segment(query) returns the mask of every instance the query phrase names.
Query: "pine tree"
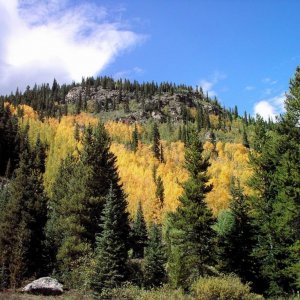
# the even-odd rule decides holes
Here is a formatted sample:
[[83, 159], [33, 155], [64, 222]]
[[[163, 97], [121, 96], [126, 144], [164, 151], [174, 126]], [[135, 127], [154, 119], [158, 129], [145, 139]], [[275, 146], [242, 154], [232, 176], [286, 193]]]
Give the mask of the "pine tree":
[[44, 229], [47, 218], [47, 199], [45, 195], [43, 187], [44, 153], [44, 149], [38, 140], [34, 149], [30, 150], [27, 140], [27, 136], [25, 134], [23, 143], [24, 147], [20, 159], [19, 165], [15, 177], [10, 185], [9, 197], [5, 206], [5, 210], [1, 212], [0, 221], [1, 230], [0, 235], [0, 265], [7, 270], [8, 285], [12, 287], [18, 287], [24, 279], [42, 275], [44, 271], [44, 240], [45, 242]]
[[111, 186], [103, 212], [101, 220], [102, 222], [102, 234], [97, 238], [96, 247], [96, 268], [93, 280], [93, 289], [98, 292], [100, 292], [105, 288], [112, 288], [117, 286], [126, 280], [127, 272], [127, 262], [128, 254], [127, 256], [128, 249], [127, 244], [128, 236], [124, 236], [122, 228], [126, 222], [128, 227], [128, 214], [125, 209], [127, 205], [125, 199], [119, 198], [114, 194], [112, 186]]
[[136, 152], [138, 148], [138, 141], [139, 139], [138, 132], [136, 124], [135, 123], [134, 131], [133, 129], [132, 136], [132, 140], [131, 145], [132, 151]]
[[164, 163], [164, 155], [163, 146], [164, 145], [160, 144], [160, 163]]
[[154, 123], [152, 133], [153, 142], [152, 149], [155, 159], [156, 157], [159, 161], [160, 159], [160, 136], [158, 127], [157, 123]]
[[243, 128], [243, 143], [242, 141], [243, 145], [244, 146], [247, 148], [251, 148], [250, 147], [247, 134], [245, 128]]
[[232, 223], [225, 233], [219, 235], [219, 247], [221, 254], [222, 266], [221, 270], [230, 273], [234, 273], [240, 277], [243, 282], [253, 282], [258, 287], [258, 283], [256, 280], [256, 274], [258, 270], [257, 264], [252, 256], [252, 252], [256, 242], [256, 231], [253, 225], [252, 218], [250, 215], [250, 208], [249, 203], [240, 185], [240, 181], [232, 177], [230, 188], [231, 193], [230, 214], [233, 222]]
[[18, 149], [18, 121], [16, 117], [12, 115], [9, 106], [4, 107], [4, 102], [0, 100], [0, 158], [1, 156], [0, 163], [0, 176], [4, 176], [6, 172], [8, 163], [10, 160], [10, 175], [12, 172], [16, 167], [18, 162], [19, 156]]
[[180, 204], [175, 212], [169, 214], [168, 219], [169, 263], [168, 273], [172, 285], [187, 288], [196, 277], [208, 274], [209, 266], [214, 262], [215, 248], [215, 235], [212, 226], [215, 222], [211, 211], [207, 206], [205, 202], [205, 195], [212, 189], [212, 185], [207, 185], [208, 180], [207, 169], [209, 166], [208, 158], [203, 158], [202, 155], [203, 148], [200, 139], [194, 134], [185, 155], [186, 167], [190, 175], [188, 181], [183, 185], [184, 189], [184, 194], [179, 198]]
[[299, 178], [300, 166], [299, 147], [300, 130], [299, 125], [299, 110], [300, 70], [297, 68], [295, 78], [291, 80], [290, 91], [285, 103], [287, 112], [276, 124], [271, 124], [268, 129], [266, 124], [260, 120], [256, 125], [255, 147], [258, 153], [252, 152], [251, 161], [254, 172], [251, 182], [251, 187], [257, 191], [257, 195], [252, 197], [252, 202], [254, 217], [254, 223], [258, 228], [258, 238], [259, 242], [253, 251], [253, 255], [261, 266], [260, 272], [261, 280], [266, 282], [265, 293], [270, 296], [283, 296], [292, 291], [294, 287], [299, 286], [299, 190], [300, 183]]
[[[111, 186], [115, 195], [118, 199], [125, 199], [126, 197], [121, 184], [116, 165], [116, 157], [110, 150], [110, 139], [103, 123], [99, 122], [94, 131], [91, 127], [87, 127], [84, 134], [83, 141], [83, 149], [81, 155], [82, 163], [90, 169], [91, 173], [90, 178], [85, 185], [89, 192], [90, 204], [90, 215], [87, 230], [89, 234], [89, 239], [93, 246], [95, 241], [95, 235], [102, 231], [99, 227], [100, 221], [100, 216], [105, 202]], [[124, 222], [122, 229], [125, 237], [128, 235], [129, 229], [128, 224]]]
[[147, 229], [143, 213], [141, 202], [139, 201], [135, 219], [133, 225], [130, 235], [133, 252], [133, 258], [143, 258], [144, 256], [144, 249], [147, 243], [148, 238], [147, 235]]
[[164, 196], [165, 198], [164, 191], [164, 187], [163, 182], [161, 176], [158, 176], [155, 182], [156, 184], [156, 190], [155, 194], [159, 204], [159, 208], [162, 209], [164, 205]]
[[153, 287], [161, 285], [166, 279], [166, 274], [165, 267], [166, 259], [165, 250], [162, 243], [161, 229], [159, 225], [154, 223], [150, 225], [149, 238], [149, 242], [147, 247], [145, 251], [144, 274], [144, 285], [147, 287]]
[[48, 233], [55, 243], [56, 249], [51, 245], [56, 254], [56, 258], [59, 264], [59, 269], [65, 278], [69, 277], [71, 272], [79, 266], [78, 262], [80, 258], [91, 253], [92, 247], [90, 240], [90, 233], [87, 231], [90, 226], [91, 204], [91, 200], [89, 196], [89, 192], [86, 186], [86, 182], [90, 180], [91, 176], [90, 169], [84, 166], [80, 161], [78, 162], [69, 156], [62, 165], [60, 171], [59, 178], [54, 189], [53, 206], [51, 213], [51, 222], [48, 223]]

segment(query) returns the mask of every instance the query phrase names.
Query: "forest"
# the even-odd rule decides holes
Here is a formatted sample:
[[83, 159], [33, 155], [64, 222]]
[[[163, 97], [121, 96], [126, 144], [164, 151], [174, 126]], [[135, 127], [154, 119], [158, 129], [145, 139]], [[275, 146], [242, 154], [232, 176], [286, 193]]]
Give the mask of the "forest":
[[66, 289], [92, 299], [298, 299], [300, 286], [300, 67], [297, 67], [285, 99], [285, 113], [275, 121], [238, 113], [238, 107], [226, 108], [203, 92], [201, 87], [193, 87], [166, 82], [161, 83], [115, 80], [109, 77], [83, 78], [81, 83], [60, 84], [54, 79], [52, 86], [45, 84], [0, 97], [0, 291], [17, 290], [32, 280], [45, 276], [51, 276], [63, 284]]

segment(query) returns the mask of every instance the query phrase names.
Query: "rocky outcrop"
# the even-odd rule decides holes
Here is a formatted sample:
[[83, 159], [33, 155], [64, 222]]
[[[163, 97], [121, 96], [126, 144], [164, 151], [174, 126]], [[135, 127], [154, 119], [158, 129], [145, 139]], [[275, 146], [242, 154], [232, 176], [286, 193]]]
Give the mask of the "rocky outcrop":
[[130, 123], [136, 121], [143, 122], [150, 118], [152, 118], [159, 122], [164, 122], [169, 119], [174, 121], [178, 121], [182, 120], [182, 108], [185, 107], [190, 108], [195, 107], [201, 102], [204, 111], [210, 113], [219, 114], [220, 108], [204, 100], [200, 101], [196, 94], [192, 92], [172, 93], [164, 92], [146, 96], [140, 92], [137, 93], [124, 90], [120, 91], [116, 89], [105, 89], [100, 86], [96, 87], [89, 87], [88, 91], [86, 88], [79, 85], [72, 88], [67, 94], [65, 99], [67, 103], [71, 104], [78, 103], [79, 99], [87, 102], [87, 107], [90, 112], [95, 112], [119, 110], [124, 110], [123, 102], [130, 103], [130, 101], [136, 101], [135, 108], [133, 111], [128, 111], [120, 116], [121, 121]]
[[32, 282], [25, 286], [22, 290], [22, 292], [31, 294], [44, 295], [61, 295], [63, 292], [63, 285], [58, 282], [57, 280], [50, 277], [42, 277]]

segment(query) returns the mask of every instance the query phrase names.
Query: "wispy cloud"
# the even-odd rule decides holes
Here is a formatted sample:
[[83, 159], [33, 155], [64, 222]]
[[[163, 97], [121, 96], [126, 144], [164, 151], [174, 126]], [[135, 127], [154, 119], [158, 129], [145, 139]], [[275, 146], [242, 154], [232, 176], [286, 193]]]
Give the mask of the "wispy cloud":
[[270, 118], [274, 120], [275, 120], [278, 115], [284, 112], [284, 109], [285, 93], [283, 92], [278, 95], [271, 98], [261, 100], [254, 104], [254, 115], [259, 115], [265, 119], [266, 121]]
[[262, 79], [262, 83], [270, 85], [274, 85], [279, 81], [275, 80], [274, 80], [268, 77]]
[[219, 72], [215, 72], [211, 78], [212, 79], [204, 79], [200, 80], [199, 85], [203, 89], [204, 93], [209, 93], [207, 94], [211, 97], [217, 96], [217, 92], [215, 90], [215, 85], [217, 85], [220, 81], [224, 80], [227, 76], [223, 73]]
[[22, 89], [27, 84], [49, 82], [55, 78], [62, 82], [67, 82], [72, 80], [79, 81], [81, 77], [91, 76], [100, 72], [120, 54], [144, 40], [144, 36], [139, 35], [127, 28], [125, 22], [121, 23], [111, 19], [110, 14], [105, 8], [85, 1], [73, 6], [72, 1], [62, 0], [49, 0], [45, 1], [31, 0], [0, 0], [0, 93], [7, 93], [15, 89], [17, 85]]
[[251, 91], [256, 89], [254, 88], [256, 87], [252, 86], [249, 85], [245, 87], [246, 92], [247, 91]]
[[132, 76], [136, 76], [144, 73], [144, 70], [142, 68], [138, 67], [133, 67], [135, 68], [131, 69], [120, 71], [114, 74], [113, 77], [115, 79], [120, 79], [129, 78], [129, 80]]

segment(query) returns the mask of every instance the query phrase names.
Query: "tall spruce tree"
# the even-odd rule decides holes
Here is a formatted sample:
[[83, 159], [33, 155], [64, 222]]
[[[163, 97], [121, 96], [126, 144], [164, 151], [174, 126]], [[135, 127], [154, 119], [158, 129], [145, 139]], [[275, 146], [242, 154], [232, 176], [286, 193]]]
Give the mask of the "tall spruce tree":
[[[0, 176], [11, 175], [13, 170], [16, 168], [18, 161], [19, 157], [18, 148], [18, 121], [16, 117], [12, 114], [8, 105], [4, 107], [4, 101], [0, 101], [0, 158], [1, 156], [0, 163]], [[8, 173], [6, 172], [8, 169], [8, 164], [10, 165], [10, 169]]]
[[156, 182], [156, 189], [155, 194], [157, 201], [158, 199], [159, 208], [162, 209], [164, 205], [164, 200], [165, 196], [164, 191], [164, 185], [161, 176], [158, 176], [156, 179], [155, 184]]
[[219, 249], [221, 256], [221, 270], [230, 273], [234, 273], [240, 277], [243, 282], [253, 282], [257, 287], [258, 283], [256, 278], [258, 267], [252, 255], [253, 249], [256, 243], [256, 231], [254, 226], [253, 226], [249, 203], [240, 185], [240, 181], [232, 178], [230, 186], [231, 197], [230, 208], [230, 217], [232, 222], [224, 233], [219, 234]]
[[184, 190], [183, 194], [179, 199], [180, 203], [176, 211], [169, 214], [168, 219], [168, 241], [169, 245], [168, 274], [172, 285], [188, 288], [191, 282], [199, 276], [203, 276], [209, 273], [209, 267], [214, 263], [215, 253], [215, 234], [213, 229], [214, 219], [211, 211], [207, 206], [205, 199], [205, 195], [213, 188], [208, 183], [207, 169], [209, 166], [208, 158], [203, 158], [202, 154], [203, 148], [202, 144], [198, 136], [195, 133], [191, 138], [191, 142], [186, 151], [185, 157], [186, 163], [186, 168], [191, 176], [183, 186]]
[[34, 276], [41, 276], [45, 270], [44, 252], [44, 241], [45, 243], [44, 229], [47, 218], [47, 199], [43, 189], [44, 152], [44, 148], [38, 140], [34, 148], [30, 149], [27, 140], [28, 139], [26, 133], [23, 137], [23, 151], [20, 157], [19, 167], [17, 168], [15, 177], [10, 184], [10, 188], [9, 197], [0, 216], [0, 265], [6, 275], [8, 287], [18, 287], [24, 280]]
[[252, 199], [252, 203], [255, 223], [258, 227], [258, 238], [259, 242], [254, 250], [253, 254], [261, 266], [261, 280], [266, 281], [265, 293], [270, 296], [284, 296], [299, 285], [299, 173], [300, 157], [299, 140], [300, 136], [299, 119], [300, 68], [297, 68], [295, 77], [291, 81], [289, 94], [286, 100], [286, 113], [277, 124], [271, 124], [268, 131], [265, 124], [261, 122], [256, 131], [260, 135], [256, 135], [255, 142], [257, 153], [252, 153], [251, 158], [254, 174], [251, 181], [251, 185], [258, 193]]
[[128, 214], [126, 211], [127, 204], [125, 198], [119, 198], [114, 194], [113, 187], [111, 186], [103, 212], [101, 220], [102, 222], [102, 231], [100, 236], [98, 236], [96, 244], [96, 269], [93, 278], [92, 287], [96, 292], [100, 292], [105, 288], [113, 288], [118, 286], [125, 281], [128, 274], [127, 266], [128, 250], [128, 236], [124, 236], [123, 228], [124, 224], [128, 226]]
[[136, 152], [138, 148], [138, 144], [139, 138], [138, 132], [136, 124], [135, 123], [134, 130], [133, 129], [132, 134], [131, 147], [132, 151]]
[[159, 161], [160, 159], [160, 135], [157, 123], [155, 123], [153, 124], [152, 135], [153, 142], [152, 149], [155, 159], [156, 157]]
[[[97, 126], [93, 130], [91, 127], [87, 127], [83, 139], [83, 149], [81, 155], [82, 163], [90, 169], [90, 178], [86, 183], [86, 187], [89, 191], [90, 205], [90, 220], [86, 230], [89, 232], [89, 239], [94, 246], [95, 239], [95, 235], [101, 231], [99, 227], [101, 213], [111, 186], [114, 194], [118, 199], [125, 199], [126, 197], [121, 184], [116, 165], [116, 157], [110, 150], [110, 139], [103, 123], [99, 122]], [[124, 236], [128, 236], [129, 228], [127, 223], [125, 222], [122, 227]]]
[[79, 265], [78, 261], [83, 257], [91, 253], [92, 247], [88, 230], [90, 226], [91, 205], [94, 200], [89, 197], [90, 193], [86, 186], [86, 182], [90, 180], [91, 176], [91, 172], [89, 168], [83, 165], [82, 161], [77, 161], [69, 155], [60, 168], [59, 178], [54, 189], [54, 196], [52, 200], [51, 219], [48, 224], [48, 230], [49, 238], [53, 240], [52, 247], [53, 255], [55, 252], [58, 263], [59, 269], [65, 279], [69, 277], [71, 272], [76, 269]]
[[145, 250], [144, 274], [144, 285], [147, 287], [153, 287], [161, 285], [166, 279], [166, 272], [165, 268], [166, 260], [166, 256], [165, 249], [162, 243], [162, 238], [161, 229], [159, 225], [152, 223], [150, 227], [149, 234], [149, 240], [148, 245]]
[[[117, 169], [115, 164], [116, 158], [110, 151], [110, 140], [103, 124], [99, 123], [94, 130], [90, 125], [85, 129], [83, 137], [83, 147], [80, 153], [79, 158], [69, 157], [63, 162], [54, 187], [53, 196], [51, 200], [50, 220], [47, 227], [48, 237], [49, 241], [53, 241], [53, 249], [52, 253], [56, 253], [54, 259], [58, 260], [60, 272], [67, 276], [78, 268], [83, 258], [89, 256], [96, 246], [96, 236], [100, 234], [102, 230], [101, 223], [101, 215], [109, 193], [111, 188], [114, 195], [121, 202], [125, 202], [125, 195], [119, 180]], [[129, 227], [127, 218], [119, 219], [119, 232], [122, 233], [122, 239], [129, 247]]]
[[144, 249], [147, 243], [148, 237], [147, 233], [147, 229], [145, 221], [141, 202], [139, 201], [135, 219], [130, 233], [130, 237], [132, 246], [133, 254], [133, 258], [143, 258], [144, 256]]

